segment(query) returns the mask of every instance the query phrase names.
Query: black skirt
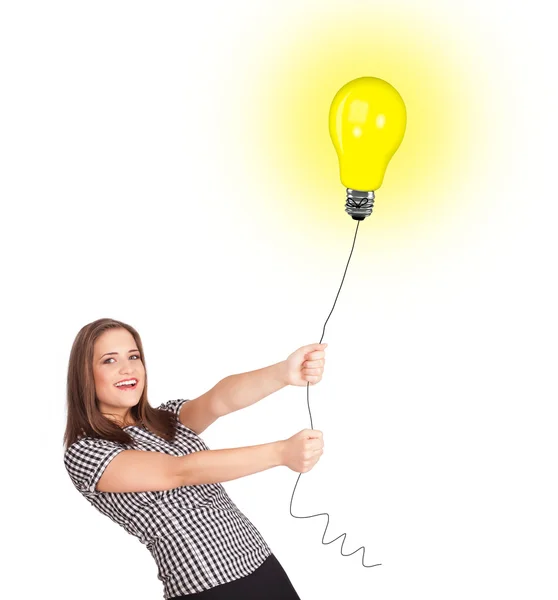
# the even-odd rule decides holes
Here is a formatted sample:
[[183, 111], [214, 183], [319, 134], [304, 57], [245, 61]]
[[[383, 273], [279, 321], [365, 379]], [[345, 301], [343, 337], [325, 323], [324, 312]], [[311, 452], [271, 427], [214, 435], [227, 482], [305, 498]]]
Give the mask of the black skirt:
[[223, 600], [301, 600], [289, 579], [286, 573], [273, 553], [253, 572], [249, 575], [198, 593], [174, 597], [169, 600]]

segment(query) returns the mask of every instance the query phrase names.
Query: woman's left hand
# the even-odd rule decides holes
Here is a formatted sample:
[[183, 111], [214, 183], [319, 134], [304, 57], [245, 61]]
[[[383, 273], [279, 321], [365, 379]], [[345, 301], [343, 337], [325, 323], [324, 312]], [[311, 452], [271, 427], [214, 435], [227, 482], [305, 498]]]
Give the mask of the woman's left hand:
[[317, 343], [304, 346], [292, 353], [283, 363], [283, 378], [285, 385], [303, 386], [309, 384], [314, 385], [322, 379], [325, 361], [325, 348], [329, 344], [325, 343], [321, 344]]

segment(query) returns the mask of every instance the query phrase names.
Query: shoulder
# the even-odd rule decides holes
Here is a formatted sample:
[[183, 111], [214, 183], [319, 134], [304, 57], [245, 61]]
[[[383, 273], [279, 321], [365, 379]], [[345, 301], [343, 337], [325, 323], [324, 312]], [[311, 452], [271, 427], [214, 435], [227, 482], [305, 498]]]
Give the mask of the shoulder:
[[175, 413], [179, 417], [180, 410], [185, 403], [189, 401], [189, 399], [173, 399], [175, 400], [170, 400], [163, 403], [156, 407], [159, 410], [164, 410]]
[[127, 448], [122, 444], [114, 441], [99, 438], [83, 437], [69, 446], [64, 454], [64, 464], [71, 479], [78, 490], [88, 497], [92, 497], [100, 493], [96, 490], [95, 486], [104, 471], [112, 459]]
[[64, 454], [64, 463], [67, 469], [70, 471], [76, 468], [80, 468], [85, 469], [92, 466], [97, 462], [117, 453], [125, 448], [123, 444], [114, 441], [98, 438], [84, 437], [79, 439], [68, 447]]
[[110, 440], [99, 438], [89, 437], [85, 437], [85, 436], [80, 438], [68, 447], [65, 454], [68, 454], [80, 449], [95, 448], [99, 448], [114, 447], [122, 445], [118, 442]]

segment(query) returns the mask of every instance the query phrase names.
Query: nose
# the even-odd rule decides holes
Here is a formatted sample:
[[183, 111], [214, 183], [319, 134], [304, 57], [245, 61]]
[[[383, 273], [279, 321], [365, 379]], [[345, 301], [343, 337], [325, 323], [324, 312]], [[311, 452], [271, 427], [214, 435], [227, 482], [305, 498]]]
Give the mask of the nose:
[[129, 361], [122, 363], [122, 365], [119, 370], [120, 373], [125, 374], [131, 374], [134, 370], [134, 368]]

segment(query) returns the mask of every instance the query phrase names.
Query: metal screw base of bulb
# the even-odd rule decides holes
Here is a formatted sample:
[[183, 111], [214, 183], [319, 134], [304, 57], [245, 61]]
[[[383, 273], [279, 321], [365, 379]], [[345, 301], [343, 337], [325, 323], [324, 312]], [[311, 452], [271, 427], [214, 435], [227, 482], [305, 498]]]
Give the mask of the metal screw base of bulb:
[[375, 195], [373, 191], [360, 191], [347, 188], [347, 197], [345, 211], [355, 220], [361, 221], [363, 220], [372, 213]]

